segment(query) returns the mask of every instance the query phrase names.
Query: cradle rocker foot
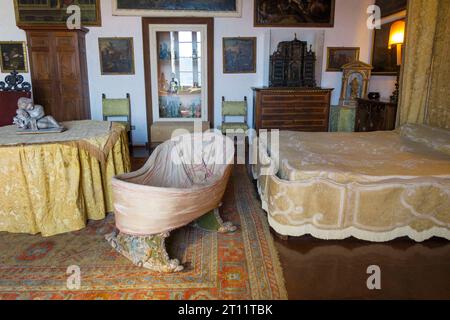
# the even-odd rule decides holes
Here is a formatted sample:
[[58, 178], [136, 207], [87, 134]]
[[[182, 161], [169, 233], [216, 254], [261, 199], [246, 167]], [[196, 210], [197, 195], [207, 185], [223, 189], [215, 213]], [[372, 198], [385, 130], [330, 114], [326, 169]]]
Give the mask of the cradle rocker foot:
[[173, 273], [182, 271], [184, 268], [178, 259], [170, 259], [165, 246], [165, 239], [171, 234], [165, 233], [156, 235], [144, 236], [135, 236], [124, 234], [118, 231], [114, 231], [113, 233], [105, 236], [106, 239], [115, 250], [131, 261], [137, 266], [161, 273]]
[[219, 208], [217, 208], [212, 211], [206, 214], [197, 220], [194, 225], [200, 228], [208, 231], [212, 231], [222, 233], [231, 233], [236, 231], [237, 227], [230, 222], [224, 222], [220, 216], [219, 212]]

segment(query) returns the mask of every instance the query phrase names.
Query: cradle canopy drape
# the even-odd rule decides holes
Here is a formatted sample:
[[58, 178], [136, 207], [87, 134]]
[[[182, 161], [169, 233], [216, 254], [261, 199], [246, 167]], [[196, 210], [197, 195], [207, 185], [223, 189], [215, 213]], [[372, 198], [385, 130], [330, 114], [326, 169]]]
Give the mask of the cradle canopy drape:
[[408, 12], [406, 36], [406, 45], [403, 72], [402, 77], [399, 116], [399, 124], [402, 125], [406, 123], [425, 124], [436, 127], [450, 129], [450, 59], [447, 58], [450, 51], [450, 6], [450, 0], [410, 0], [408, 6]]
[[35, 234], [41, 233], [44, 237], [77, 230], [84, 228], [88, 219], [97, 220], [105, 218], [106, 213], [113, 211], [112, 200], [111, 179], [114, 175], [131, 171], [126, 129], [121, 125], [108, 122], [86, 121], [64, 122], [67, 131], [60, 134], [25, 136], [16, 135], [14, 127], [4, 127], [0, 129], [0, 231]]

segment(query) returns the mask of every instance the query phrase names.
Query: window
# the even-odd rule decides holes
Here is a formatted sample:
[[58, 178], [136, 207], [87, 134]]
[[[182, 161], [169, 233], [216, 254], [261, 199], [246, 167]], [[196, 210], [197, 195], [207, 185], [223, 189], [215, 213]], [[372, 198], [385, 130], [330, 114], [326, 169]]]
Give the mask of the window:
[[154, 107], [154, 117], [158, 120], [192, 121], [194, 119], [198, 119], [207, 120], [207, 99], [206, 88], [202, 88], [202, 84], [207, 82], [205, 81], [203, 71], [207, 69], [206, 63], [203, 59], [205, 47], [204, 41], [203, 27], [197, 26], [190, 30], [184, 26], [177, 30], [176, 26], [166, 26], [161, 30], [156, 30], [156, 25], [153, 34], [155, 46], [150, 48], [157, 48], [155, 63], [157, 66], [157, 75], [152, 75], [152, 79], [157, 79], [157, 87], [158, 97], [153, 99], [153, 105], [159, 106], [156, 111]]

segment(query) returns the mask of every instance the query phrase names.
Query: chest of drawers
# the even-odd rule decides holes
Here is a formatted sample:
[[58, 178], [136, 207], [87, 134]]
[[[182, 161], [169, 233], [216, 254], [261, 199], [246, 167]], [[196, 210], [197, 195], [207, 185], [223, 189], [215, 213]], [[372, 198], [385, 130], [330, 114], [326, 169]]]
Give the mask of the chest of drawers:
[[332, 89], [310, 88], [253, 88], [254, 96], [254, 127], [257, 131], [264, 129], [270, 130], [274, 129], [295, 131], [328, 132], [330, 107]]

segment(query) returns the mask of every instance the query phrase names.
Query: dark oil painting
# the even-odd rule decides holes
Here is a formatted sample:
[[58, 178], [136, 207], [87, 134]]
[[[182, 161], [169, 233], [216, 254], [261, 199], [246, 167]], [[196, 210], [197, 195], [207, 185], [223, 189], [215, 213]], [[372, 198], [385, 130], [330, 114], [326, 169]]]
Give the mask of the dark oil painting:
[[71, 5], [76, 5], [80, 6], [81, 12], [81, 21], [84, 26], [97, 26], [101, 25], [100, 5], [100, 0], [14, 0], [17, 23], [20, 26], [42, 24], [65, 24], [71, 14], [67, 12], [67, 8]]
[[386, 17], [399, 12], [405, 10], [407, 6], [407, 0], [376, 0], [375, 4], [379, 6], [381, 10], [381, 13], [382, 17]]
[[99, 46], [101, 69], [101, 75], [131, 75], [135, 73], [134, 60], [133, 38], [99, 38]]
[[374, 68], [371, 75], [397, 75], [398, 71], [397, 60], [397, 52], [395, 48], [390, 49], [388, 48], [390, 32], [390, 28], [395, 21], [391, 23], [383, 24], [380, 29], [375, 29], [373, 48], [372, 57], [372, 64]]
[[237, 0], [164, 0], [117, 0], [117, 9], [134, 10], [177, 10], [200, 11], [227, 11], [232, 12], [237, 10]]
[[24, 42], [0, 42], [0, 58], [1, 58], [0, 62], [1, 72], [5, 73], [9, 73], [15, 70], [26, 74], [27, 70], [26, 47]]
[[223, 38], [223, 61], [224, 73], [256, 73], [256, 38]]
[[334, 27], [334, 22], [335, 0], [255, 0], [255, 5], [254, 22], [256, 27]]
[[352, 47], [353, 48], [347, 47], [329, 47], [327, 51], [328, 51], [327, 64], [327, 72], [335, 72], [342, 71], [342, 67], [343, 65], [359, 60], [360, 48]]

